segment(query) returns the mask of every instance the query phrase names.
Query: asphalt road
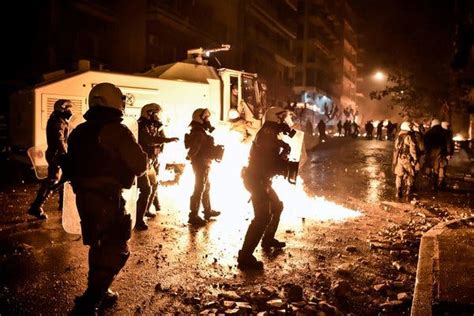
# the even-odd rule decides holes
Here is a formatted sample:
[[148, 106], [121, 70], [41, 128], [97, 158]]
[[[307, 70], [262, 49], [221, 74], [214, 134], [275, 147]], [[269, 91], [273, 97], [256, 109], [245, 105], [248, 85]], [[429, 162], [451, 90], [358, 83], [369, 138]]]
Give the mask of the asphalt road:
[[[308, 153], [307, 160], [301, 170], [297, 185], [291, 185], [283, 180], [276, 181], [275, 188], [286, 205], [276, 238], [287, 241], [287, 248], [278, 252], [265, 252], [258, 246], [256, 256], [264, 261], [265, 269], [263, 273], [245, 273], [236, 268], [236, 257], [252, 215], [247, 193], [240, 186], [238, 176], [230, 174], [238, 180], [220, 179], [213, 181], [212, 196], [214, 207], [223, 214], [205, 227], [198, 229], [191, 228], [186, 224], [190, 189], [189, 174], [183, 177], [184, 185], [160, 188], [163, 209], [156, 218], [149, 221], [150, 229], [144, 232], [134, 232], [130, 242], [132, 254], [125, 268], [113, 283], [113, 288], [120, 293], [119, 303], [105, 313], [148, 314], [170, 312], [194, 313], [219, 304], [233, 291], [244, 301], [262, 291], [262, 286], [276, 289], [274, 294], [263, 291], [270, 298], [274, 295], [284, 298], [288, 289], [297, 285], [302, 287], [305, 301], [327, 302], [345, 313], [376, 314], [383, 310], [382, 303], [396, 298], [398, 292], [412, 293], [416, 268], [416, 243], [409, 249], [410, 256], [404, 260], [404, 274], [392, 268], [392, 253], [374, 252], [368, 240], [383, 230], [410, 223], [420, 211], [407, 201], [395, 201], [394, 178], [390, 170], [393, 142], [346, 139], [340, 138], [321, 144]], [[50, 217], [44, 222], [34, 220], [25, 214], [39, 185], [32, 179], [31, 170], [23, 170], [10, 161], [2, 166], [2, 171], [8, 171], [0, 188], [0, 314], [67, 313], [73, 306], [74, 297], [81, 294], [86, 287], [87, 263], [87, 251], [79, 235], [67, 234], [61, 226], [61, 214], [57, 209], [57, 195], [50, 199], [45, 208]], [[427, 186], [426, 179], [419, 177], [417, 201], [427, 208], [435, 205], [447, 212], [445, 217], [461, 217], [472, 211], [472, 185], [461, 181], [449, 181], [449, 192], [432, 193]], [[396, 291], [379, 292], [373, 289], [374, 284], [398, 281], [403, 285]], [[409, 308], [409, 300], [397, 307], [406, 312]], [[338, 294], [337, 283], [345, 282], [345, 290]], [[434, 215], [432, 223], [444, 219]], [[253, 312], [266, 309], [254, 306]], [[215, 167], [216, 172], [227, 166]]]

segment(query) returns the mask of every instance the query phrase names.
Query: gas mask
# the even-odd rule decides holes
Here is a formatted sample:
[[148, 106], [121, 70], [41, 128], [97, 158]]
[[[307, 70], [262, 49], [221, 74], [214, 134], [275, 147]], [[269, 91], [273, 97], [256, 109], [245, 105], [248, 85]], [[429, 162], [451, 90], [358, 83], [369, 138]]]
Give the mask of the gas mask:
[[63, 117], [67, 120], [69, 120], [72, 116], [73, 114], [71, 110], [70, 109], [66, 109], [63, 113]]
[[204, 129], [210, 132], [211, 134], [215, 129], [211, 124], [209, 120], [205, 120], [203, 124], [204, 125]]
[[160, 117], [159, 112], [154, 111], [150, 111], [149, 114], [150, 119], [155, 122], [159, 122], [160, 121]]
[[286, 135], [287, 135], [291, 138], [296, 134], [296, 130], [292, 129], [293, 124], [294, 125], [291, 114], [289, 113], [288, 113], [281, 124], [280, 123], [281, 132]]

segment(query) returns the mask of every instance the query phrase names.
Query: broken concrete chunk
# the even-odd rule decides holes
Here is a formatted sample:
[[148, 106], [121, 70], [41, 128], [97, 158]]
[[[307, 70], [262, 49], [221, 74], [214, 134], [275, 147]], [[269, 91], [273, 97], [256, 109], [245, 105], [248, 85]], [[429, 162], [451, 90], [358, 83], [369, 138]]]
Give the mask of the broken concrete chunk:
[[234, 291], [224, 291], [220, 293], [219, 292], [218, 297], [220, 297], [225, 298], [225, 299], [237, 301], [241, 299], [241, 297]]
[[261, 288], [261, 290], [264, 294], [269, 295], [273, 295], [277, 293], [278, 291], [278, 289], [276, 287], [272, 286], [265, 286]]
[[273, 299], [268, 301], [267, 300], [267, 304], [269, 307], [276, 308], [281, 308], [284, 304], [284, 302], [280, 299]]
[[226, 309], [233, 308], [235, 304], [235, 301], [225, 300], [223, 302], [223, 307], [228, 308]]
[[235, 308], [233, 309], [229, 309], [225, 310], [225, 314], [238, 314], [239, 312], [239, 308]]
[[410, 300], [410, 296], [405, 292], [402, 292], [397, 294], [397, 299], [401, 301], [405, 301]]
[[393, 261], [395, 262], [392, 262], [392, 266], [396, 268], [397, 271], [402, 271], [404, 269], [402, 265], [397, 261]]
[[353, 269], [353, 265], [349, 263], [343, 263], [336, 268], [336, 272], [341, 275], [347, 275], [351, 273]]
[[385, 290], [389, 287], [384, 283], [382, 284], [378, 284], [374, 285], [373, 289], [374, 288], [377, 292], [380, 292]]
[[236, 302], [236, 306], [241, 310], [252, 310], [252, 309], [251, 305], [247, 302]]
[[354, 245], [350, 245], [348, 246], [344, 249], [348, 252], [353, 253], [357, 251], [357, 247], [353, 246]]

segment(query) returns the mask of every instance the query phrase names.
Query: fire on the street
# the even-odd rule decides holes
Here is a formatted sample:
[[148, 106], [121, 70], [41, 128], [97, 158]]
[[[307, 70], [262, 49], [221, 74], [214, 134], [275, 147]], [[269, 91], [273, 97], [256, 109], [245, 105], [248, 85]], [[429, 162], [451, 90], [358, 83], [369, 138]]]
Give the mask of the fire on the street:
[[[235, 227], [237, 223], [253, 217], [253, 212], [250, 200], [250, 194], [245, 190], [240, 173], [242, 169], [247, 163], [251, 141], [242, 141], [242, 133], [223, 129], [217, 129], [214, 134], [217, 144], [225, 144], [225, 152], [221, 163], [214, 162], [211, 168], [211, 200], [213, 208], [222, 212], [219, 222], [225, 221], [224, 226]], [[293, 226], [305, 220], [338, 221], [356, 217], [362, 214], [358, 211], [349, 209], [318, 196], [308, 196], [304, 189], [303, 180], [299, 177], [296, 185], [291, 184], [282, 177], [275, 177], [273, 186], [285, 206], [282, 216], [282, 224]], [[160, 188], [160, 196], [165, 203], [165, 207], [182, 211], [186, 215], [189, 208], [189, 198], [192, 194], [194, 182], [194, 176], [191, 165], [187, 163], [178, 185]], [[162, 174], [162, 178], [173, 178], [173, 174]]]

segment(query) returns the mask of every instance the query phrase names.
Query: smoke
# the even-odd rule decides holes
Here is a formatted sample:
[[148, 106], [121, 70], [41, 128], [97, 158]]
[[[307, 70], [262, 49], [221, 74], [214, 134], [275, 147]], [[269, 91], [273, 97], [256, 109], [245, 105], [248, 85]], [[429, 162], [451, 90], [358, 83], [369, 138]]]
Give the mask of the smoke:
[[375, 100], [365, 99], [361, 102], [359, 102], [359, 113], [362, 124], [369, 120], [383, 120], [387, 119], [393, 122], [402, 122], [402, 117], [398, 114], [400, 110], [396, 105], [392, 110], [388, 100]]

